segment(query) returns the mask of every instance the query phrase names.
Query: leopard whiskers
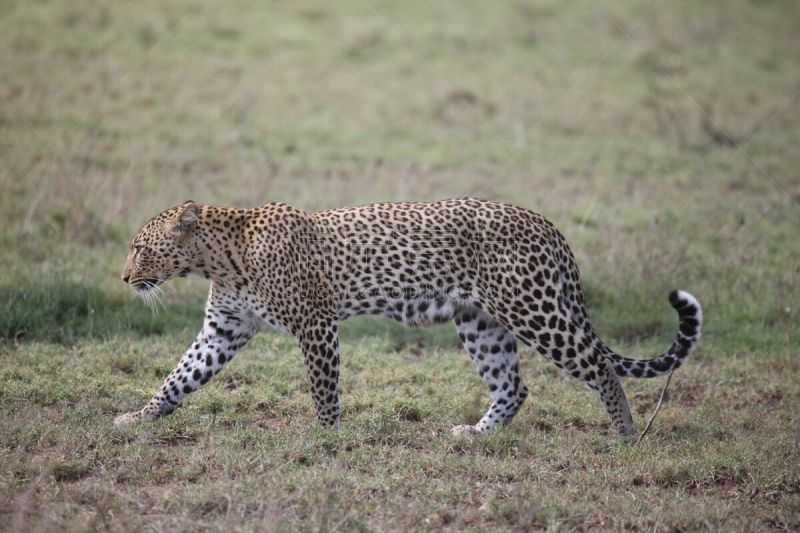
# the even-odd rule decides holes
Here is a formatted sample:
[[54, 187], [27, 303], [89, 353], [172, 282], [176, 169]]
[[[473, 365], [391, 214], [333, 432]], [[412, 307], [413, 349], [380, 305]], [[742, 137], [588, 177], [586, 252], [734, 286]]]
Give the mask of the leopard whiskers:
[[150, 310], [153, 315], [157, 315], [159, 310], [158, 309], [154, 294], [154, 293], [149, 290], [145, 290], [141, 291], [137, 291], [137, 295], [147, 306]]
[[161, 309], [165, 309], [166, 307], [164, 300], [166, 297], [162, 289], [157, 285], [162, 281], [148, 281], [146, 280], [142, 282], [145, 286], [145, 290], [138, 290], [137, 294], [148, 307], [153, 315], [158, 315]]
[[155, 304], [156, 314], [158, 314], [159, 308], [164, 309], [166, 307], [164, 303], [165, 295], [162, 289], [158, 285], [154, 283], [150, 283], [150, 288], [149, 292], [152, 294], [154, 303]]
[[163, 292], [162, 287], [165, 287], [170, 290], [173, 294], [177, 294], [177, 291], [174, 286], [166, 284], [177, 276], [171, 276], [165, 279], [153, 278], [156, 283], [155, 287], [161, 294], [161, 295], [165, 297], [165, 293]]

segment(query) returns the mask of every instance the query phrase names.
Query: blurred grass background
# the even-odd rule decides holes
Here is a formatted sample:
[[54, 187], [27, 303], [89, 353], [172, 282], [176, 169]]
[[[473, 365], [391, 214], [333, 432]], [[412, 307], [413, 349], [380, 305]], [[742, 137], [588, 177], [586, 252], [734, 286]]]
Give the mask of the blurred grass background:
[[[725, 404], [731, 398], [773, 398], [765, 404], [753, 399], [739, 424], [724, 411], [698, 412], [691, 416], [719, 421], [714, 430], [668, 426], [702, 446], [719, 439], [719, 431], [752, 426], [767, 404], [775, 417], [775, 442], [741, 441], [741, 449], [786, 447], [761, 473], [786, 471], [797, 436], [797, 366], [800, 253], [800, 3], [779, 1], [571, 2], [305, 2], [3, 1], [0, 22], [0, 321], [3, 398], [13, 400], [5, 414], [3, 452], [8, 466], [3, 488], [16, 503], [30, 482], [47, 473], [54, 483], [86, 478], [95, 491], [109, 482], [93, 461], [72, 455], [90, 412], [104, 413], [91, 430], [103, 435], [114, 413], [145, 401], [201, 321], [205, 284], [198, 280], [176, 281], [163, 315], [153, 318], [118, 279], [128, 241], [147, 218], [186, 199], [244, 208], [280, 200], [310, 210], [388, 200], [423, 200], [470, 195], [515, 203], [543, 213], [566, 234], [581, 267], [591, 315], [600, 335], [624, 352], [656, 353], [674, 336], [675, 318], [665, 299], [669, 290], [682, 287], [698, 296], [706, 313], [703, 348], [680, 376], [697, 389], [716, 383], [710, 403]], [[707, 507], [681, 514], [682, 491], [668, 494], [664, 517], [674, 527], [745, 524], [754, 527], [797, 526], [797, 461], [780, 484], [788, 499], [756, 501], [745, 493], [766, 488], [743, 455], [724, 455], [732, 448], [699, 451], [727, 463], [661, 466], [660, 475], [622, 472], [623, 479], [660, 479], [652, 496], [724, 475], [741, 494], [711, 496]], [[451, 327], [410, 330], [375, 320], [359, 320], [345, 328], [345, 364], [363, 394], [379, 383], [392, 383], [391, 362], [448, 375], [469, 367], [458, 355], [439, 360], [436, 354], [458, 350]], [[558, 506], [558, 481], [546, 477], [540, 515], [519, 502], [492, 507], [476, 522], [462, 522], [444, 512], [393, 523], [419, 528], [453, 525], [480, 527], [659, 527], [621, 502], [619, 522], [593, 522], [590, 500], [576, 513]], [[278, 417], [302, 410], [292, 436], [304, 439], [311, 419], [292, 342], [266, 333], [252, 350], [293, 354], [293, 361], [240, 362], [237, 391], [249, 391], [254, 406], [292, 399]], [[411, 406], [404, 403], [411, 390], [383, 398], [390, 385], [349, 401], [402, 420], [422, 418], [444, 426], [480, 413], [478, 399], [469, 413], [430, 394]], [[571, 425], [576, 414], [556, 401], [577, 393], [600, 425], [605, 419], [594, 398], [570, 385], [548, 385], [556, 378], [538, 363], [527, 363], [543, 375], [540, 387], [554, 404], [521, 417], [518, 427]], [[257, 417], [260, 408], [240, 408], [223, 382], [192, 399], [202, 412]], [[128, 515], [128, 503], [98, 512], [98, 501], [56, 512], [58, 519]], [[52, 439], [29, 463], [23, 453], [55, 419], [69, 425], [70, 437]], [[330, 480], [313, 479], [301, 499], [311, 509], [328, 505]], [[479, 462], [523, 438], [512, 433], [465, 453]], [[165, 526], [185, 527], [184, 511], [142, 502]], [[145, 438], [113, 443], [104, 451], [112, 457], [153, 444]], [[299, 512], [285, 522], [331, 527], [330, 516]], [[199, 512], [215, 528], [231, 509], [213, 502]], [[366, 507], [339, 524], [380, 528]], [[435, 469], [451, 460], [451, 449], [431, 437]], [[44, 420], [18, 417], [19, 404], [45, 408]], [[287, 389], [248, 372], [276, 372], [295, 385]], [[350, 412], [354, 435], [382, 432]], [[307, 453], [309, 461], [332, 465], [324, 435], [320, 450]], [[444, 386], [447, 398], [469, 398], [457, 381]], [[628, 384], [639, 399], [656, 384]], [[465, 500], [443, 498], [442, 509], [457, 508]], [[40, 504], [77, 496], [69, 493], [40, 498]], [[6, 507], [8, 523], [28, 512]], [[159, 466], [141, 467], [160, 483]], [[499, 482], [509, 464], [485, 478]], [[183, 471], [161, 481], [182, 484]], [[525, 447], [519, 457], [542, 460]], [[734, 514], [725, 505], [739, 506], [747, 518]], [[245, 510], [238, 525], [254, 523]], [[593, 443], [576, 445], [591, 456]], [[192, 410], [176, 423], [190, 424]], [[517, 489], [527, 495], [529, 477]], [[430, 363], [417, 356], [433, 352]]]
[[588, 3], [405, 3], [347, 2], [335, 8], [322, 3], [191, 2], [165, 6], [157, 2], [81, 2], [8, 2], [2, 21], [0, 172], [3, 285], [18, 288], [51, 273], [117, 296], [126, 289], [117, 280], [126, 242], [149, 216], [185, 200], [248, 207], [281, 200], [309, 210], [387, 200], [418, 200], [473, 195], [516, 203], [544, 213], [563, 230], [578, 256], [598, 321], [606, 307], [621, 318], [610, 333], [627, 338], [654, 333], [662, 323], [635, 325], [638, 318], [652, 321], [668, 289], [681, 286], [696, 292], [711, 311], [710, 333], [733, 320], [754, 327], [767, 320], [786, 323], [794, 317], [785, 298], [797, 296], [798, 218], [798, 55], [796, 3], [776, 3], [773, 10], [747, 2], [720, 4], [623, 2], [605, 8]]

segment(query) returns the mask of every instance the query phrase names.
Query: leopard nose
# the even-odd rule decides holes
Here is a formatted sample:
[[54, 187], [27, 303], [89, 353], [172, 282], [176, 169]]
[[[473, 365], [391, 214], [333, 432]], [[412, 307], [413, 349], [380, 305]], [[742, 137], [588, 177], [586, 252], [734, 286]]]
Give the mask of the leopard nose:
[[128, 274], [123, 274], [121, 277], [122, 281], [126, 283], [128, 283], [129, 279], [130, 279], [130, 275]]

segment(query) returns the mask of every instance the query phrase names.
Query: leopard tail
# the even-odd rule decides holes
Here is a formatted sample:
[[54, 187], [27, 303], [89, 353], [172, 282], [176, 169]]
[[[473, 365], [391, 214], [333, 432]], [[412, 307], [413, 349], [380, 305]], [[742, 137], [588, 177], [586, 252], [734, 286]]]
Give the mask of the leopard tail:
[[603, 354], [613, 365], [617, 375], [623, 377], [650, 378], [660, 376], [673, 371], [681, 366], [693, 352], [699, 343], [701, 335], [702, 319], [702, 307], [696, 298], [686, 291], [674, 290], [669, 295], [669, 302], [679, 315], [679, 329], [675, 340], [669, 349], [664, 353], [654, 358], [646, 360], [637, 360], [624, 357], [603, 346]]

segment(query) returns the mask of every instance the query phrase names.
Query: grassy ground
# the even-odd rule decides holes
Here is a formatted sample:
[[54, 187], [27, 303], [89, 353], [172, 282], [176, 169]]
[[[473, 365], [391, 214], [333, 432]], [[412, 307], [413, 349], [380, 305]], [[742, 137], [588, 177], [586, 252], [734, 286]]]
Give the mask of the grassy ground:
[[[787, 529], [800, 529], [800, 357], [799, 298], [800, 158], [800, 4], [788, 2], [618, 2], [603, 9], [592, 2], [337, 2], [161, 2], [81, 3], [4, 1], [0, 34], [0, 529], [325, 529]], [[665, 296], [672, 287], [690, 290], [703, 302], [707, 321], [701, 349], [673, 379], [669, 400], [639, 448], [614, 441], [600, 400], [526, 349], [522, 368], [532, 395], [511, 427], [470, 443], [450, 438], [449, 427], [478, 419], [488, 400], [451, 327], [411, 330], [374, 320], [352, 321], [343, 330], [344, 425], [338, 434], [315, 429], [300, 356], [292, 339], [265, 332], [216, 380], [165, 421], [123, 432], [111, 427], [114, 415], [143, 405], [188, 344], [200, 322], [205, 285], [196, 279], [175, 283], [166, 311], [152, 318], [117, 279], [129, 237], [152, 214], [186, 199], [241, 207], [282, 200], [310, 210], [380, 200], [429, 199], [472, 194], [516, 203], [544, 213], [562, 229], [579, 259], [594, 325], [608, 343], [627, 355], [655, 354], [669, 345], [677, 324]], [[625, 382], [640, 428], [661, 390], [659, 381]]]

